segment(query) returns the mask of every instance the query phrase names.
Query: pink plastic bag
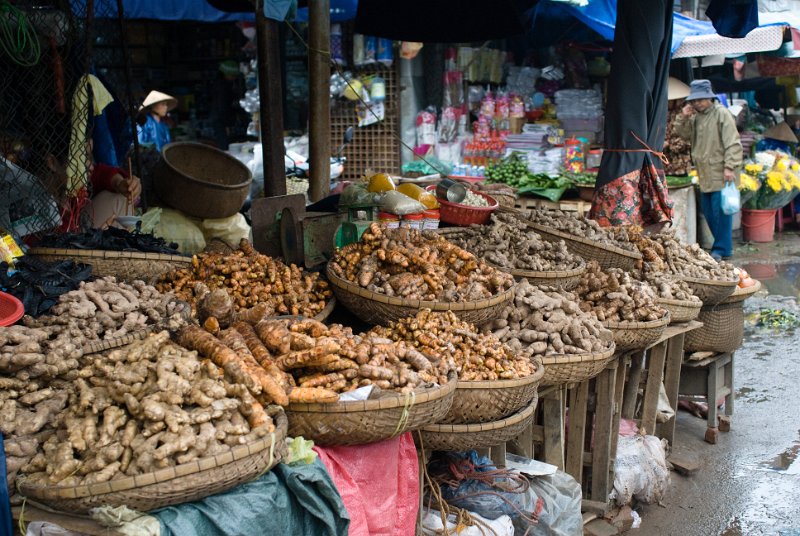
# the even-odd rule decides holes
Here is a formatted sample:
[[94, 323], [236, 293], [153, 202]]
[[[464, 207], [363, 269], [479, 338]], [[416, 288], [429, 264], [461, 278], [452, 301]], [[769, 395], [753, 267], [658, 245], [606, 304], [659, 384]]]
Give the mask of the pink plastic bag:
[[403, 536], [414, 534], [419, 503], [419, 477], [417, 455], [411, 433], [407, 432], [396, 438], [365, 445], [333, 447], [314, 447], [328, 471], [342, 498], [351, 520], [348, 536]]

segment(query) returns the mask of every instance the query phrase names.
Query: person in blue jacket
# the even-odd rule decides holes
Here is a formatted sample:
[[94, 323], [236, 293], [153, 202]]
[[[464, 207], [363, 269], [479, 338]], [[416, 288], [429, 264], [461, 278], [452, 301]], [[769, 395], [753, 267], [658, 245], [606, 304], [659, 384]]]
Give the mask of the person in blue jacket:
[[[165, 120], [167, 113], [177, 106], [177, 100], [172, 96], [156, 91], [151, 91], [144, 101], [140, 109], [141, 116], [137, 130], [139, 144], [146, 146], [151, 146], [160, 152], [163, 146], [171, 142], [170, 132]], [[143, 118], [144, 123], [140, 122]]]

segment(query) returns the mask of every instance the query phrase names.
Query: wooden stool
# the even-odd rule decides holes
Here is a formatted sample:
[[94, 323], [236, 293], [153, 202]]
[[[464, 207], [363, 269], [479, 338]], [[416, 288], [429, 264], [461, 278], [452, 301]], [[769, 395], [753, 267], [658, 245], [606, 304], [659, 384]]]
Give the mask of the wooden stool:
[[[679, 394], [693, 396], [705, 396], [708, 407], [708, 427], [704, 438], [708, 443], [716, 444], [720, 430], [726, 432], [730, 430], [730, 422], [734, 409], [734, 353], [719, 353], [710, 357], [696, 361], [685, 361], [681, 369]], [[718, 417], [717, 402], [721, 397], [725, 397], [725, 417]]]

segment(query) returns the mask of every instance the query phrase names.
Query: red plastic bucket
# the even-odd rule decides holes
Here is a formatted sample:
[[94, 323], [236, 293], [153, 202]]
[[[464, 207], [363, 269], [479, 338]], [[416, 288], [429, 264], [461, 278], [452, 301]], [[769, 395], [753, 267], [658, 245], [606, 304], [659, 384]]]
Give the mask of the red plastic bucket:
[[742, 209], [742, 223], [743, 237], [745, 241], [762, 243], [767, 242], [772, 242], [774, 238], [775, 222], [776, 209]]

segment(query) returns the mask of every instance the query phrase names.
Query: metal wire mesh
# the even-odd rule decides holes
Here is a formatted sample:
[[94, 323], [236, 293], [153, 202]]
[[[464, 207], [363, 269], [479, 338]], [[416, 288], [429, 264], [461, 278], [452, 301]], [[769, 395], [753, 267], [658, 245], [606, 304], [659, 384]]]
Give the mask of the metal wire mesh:
[[[98, 119], [91, 112], [92, 90], [84, 75], [91, 72], [95, 53], [95, 28], [115, 36], [117, 46], [107, 50], [120, 50], [124, 40], [116, 0], [0, 0], [2, 11], [0, 18], [0, 69], [0, 221], [0, 225], [21, 237], [35, 236], [68, 228], [86, 227], [90, 223], [86, 200], [91, 193], [89, 177], [92, 161], [90, 140]], [[114, 95], [121, 106], [123, 121], [130, 116], [130, 105], [123, 96]], [[118, 78], [106, 86], [123, 88], [128, 85]], [[75, 196], [80, 186], [85, 187], [84, 196]], [[102, 18], [102, 25], [94, 22]]]

